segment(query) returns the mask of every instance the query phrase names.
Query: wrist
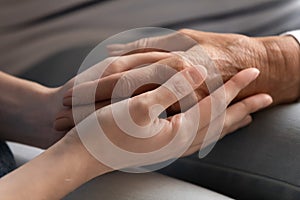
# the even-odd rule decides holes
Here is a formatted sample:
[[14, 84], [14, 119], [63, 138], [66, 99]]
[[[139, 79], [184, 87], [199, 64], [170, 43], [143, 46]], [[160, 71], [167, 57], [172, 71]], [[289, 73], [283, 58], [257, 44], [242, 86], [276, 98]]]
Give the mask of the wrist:
[[[87, 177], [85, 181], [87, 181], [98, 176], [105, 174], [109, 172], [114, 171], [112, 169], [102, 163], [92, 156], [83, 144], [80, 139], [77, 133], [76, 134], [76, 130], [74, 127], [60, 142], [62, 147], [61, 151], [71, 155], [74, 159], [74, 163], [72, 164], [80, 164], [80, 170], [82, 175], [83, 173], [85, 177]], [[65, 156], [68, 157], [70, 156]]]
[[[109, 170], [99, 163], [89, 154], [81, 143], [77, 135], [70, 130], [69, 134], [36, 158], [17, 169], [1, 179], [0, 180], [0, 195], [5, 199], [61, 199], [66, 195], [88, 181], [97, 176], [108, 172]], [[28, 180], [30, 180], [30, 184], [28, 184]]]
[[265, 57], [266, 57], [264, 66], [267, 70], [269, 80], [263, 84], [270, 84], [270, 91], [277, 91], [277, 95], [281, 96], [278, 103], [296, 101], [300, 96], [300, 48], [298, 42], [291, 36], [276, 36], [270, 37], [257, 38], [263, 45], [265, 49]]
[[57, 89], [51, 89], [43, 86], [37, 83], [14, 77], [0, 72], [0, 89], [3, 94], [0, 99], [0, 114], [1, 132], [0, 139], [13, 141], [38, 147], [44, 148], [48, 147], [62, 137], [62, 133], [56, 132], [53, 128], [53, 122], [56, 113], [62, 104], [58, 100]]

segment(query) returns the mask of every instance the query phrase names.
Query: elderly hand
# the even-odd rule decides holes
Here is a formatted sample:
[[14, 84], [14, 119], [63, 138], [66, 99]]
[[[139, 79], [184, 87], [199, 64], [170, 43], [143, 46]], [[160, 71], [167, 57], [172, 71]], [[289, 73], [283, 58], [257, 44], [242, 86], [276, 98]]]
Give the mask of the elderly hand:
[[[127, 44], [117, 44], [108, 46], [111, 55], [119, 55], [150, 51], [159, 51], [163, 50], [170, 51], [187, 51], [196, 44], [199, 44], [202, 50], [198, 51], [194, 51], [193, 57], [203, 57], [203, 53], [207, 54], [219, 71], [224, 81], [226, 81], [239, 71], [248, 68], [257, 68], [261, 71], [260, 75], [257, 79], [238, 95], [238, 100], [256, 93], [264, 92], [270, 94], [273, 98], [275, 104], [291, 102], [299, 98], [300, 94], [300, 75], [299, 46], [295, 39], [289, 36], [267, 37], [255, 38], [237, 34], [223, 34], [204, 32], [186, 29], [184, 29], [176, 33], [164, 36], [143, 39]], [[205, 97], [208, 93], [206, 86], [201, 86], [198, 91], [198, 99]], [[208, 69], [208, 79], [213, 76], [215, 72], [210, 73]], [[208, 66], [204, 63], [196, 63], [201, 65]], [[196, 62], [201, 62], [195, 58]]]

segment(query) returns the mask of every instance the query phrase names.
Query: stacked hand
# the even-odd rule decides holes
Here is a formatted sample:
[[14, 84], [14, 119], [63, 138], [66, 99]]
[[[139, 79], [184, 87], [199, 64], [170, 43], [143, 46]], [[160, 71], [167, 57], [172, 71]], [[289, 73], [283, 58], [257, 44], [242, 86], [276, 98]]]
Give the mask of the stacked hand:
[[[277, 37], [252, 38], [236, 34], [225, 34], [207, 33], [190, 30], [183, 30], [178, 33], [159, 37], [142, 39], [132, 43], [112, 45], [108, 47], [111, 55], [120, 56], [114, 58], [113, 62], [110, 58], [83, 73], [94, 75], [86, 78], [65, 93], [63, 102], [66, 108], [57, 115], [55, 126], [58, 130], [69, 130], [92, 113], [96, 114], [100, 124], [105, 128], [107, 123], [110, 128], [103, 131], [118, 146], [129, 151], [147, 152], [152, 151], [168, 143], [165, 139], [148, 148], [146, 144], [153, 144], [152, 138], [144, 139], [133, 137], [121, 129], [111, 111], [114, 106], [120, 108], [126, 105], [131, 108], [130, 113], [126, 118], [132, 117], [137, 125], [141, 119], [145, 126], [170, 123], [171, 130], [183, 123], [182, 116], [186, 117], [197, 104], [202, 117], [197, 131], [197, 135], [195, 140], [197, 145], [185, 152], [187, 154], [194, 152], [219, 139], [219, 135], [212, 137], [208, 143], [206, 136], [210, 122], [222, 124], [222, 112], [226, 112], [221, 137], [251, 122], [250, 114], [270, 104], [273, 98], [275, 104], [293, 101], [299, 97], [299, 85], [300, 80], [298, 76], [299, 67], [298, 54], [299, 47], [293, 38], [285, 36]], [[206, 70], [205, 83], [192, 85], [195, 92], [185, 89], [185, 94], [176, 99], [164, 96], [169, 94], [164, 85], [166, 83], [173, 83], [175, 88], [183, 88], [181, 81], [172, 82], [175, 72], [184, 73], [192, 68]], [[155, 118], [150, 120], [148, 116], [155, 103], [163, 106], [155, 112], [157, 116], [166, 109], [169, 115], [163, 119]], [[217, 104], [227, 110], [220, 110], [220, 115], [215, 115], [210, 112], [212, 99], [218, 99]], [[96, 69], [103, 68], [108, 62], [112, 62], [100, 78]], [[285, 56], [287, 46], [294, 49], [295, 55]], [[260, 76], [251, 79], [251, 73], [255, 73], [255, 67], [261, 71]], [[115, 116], [124, 116], [124, 110], [120, 109]], [[137, 136], [150, 135], [141, 131], [136, 132]], [[145, 61], [144, 55], [150, 58], [156, 58]], [[222, 103], [226, 96], [226, 108]], [[163, 104], [161, 99], [170, 100]], [[167, 51], [172, 51], [175, 53], [163, 53]], [[238, 103], [230, 105], [233, 100]], [[158, 133], [154, 138], [159, 136], [164, 134]], [[285, 59], [294, 56], [293, 60]], [[222, 96], [222, 87], [225, 92]], [[145, 147], [144, 150], [136, 147]], [[219, 98], [213, 98], [215, 94]], [[171, 132], [167, 135], [175, 134]], [[254, 69], [244, 70], [250, 68]]]
[[[240, 35], [207, 33], [189, 30], [183, 30], [178, 33], [160, 37], [143, 39], [133, 43], [113, 45], [109, 47], [110, 53], [119, 57], [111, 57], [99, 63], [78, 75], [60, 88], [51, 89], [32, 83], [10, 77], [0, 73], [0, 89], [9, 94], [0, 100], [5, 106], [1, 107], [0, 122], [5, 133], [2, 138], [46, 148], [52, 146], [40, 156], [0, 180], [0, 192], [6, 199], [27, 198], [34, 192], [36, 198], [59, 199], [90, 179], [116, 169], [146, 165], [194, 153], [237, 129], [247, 125], [252, 121], [251, 114], [271, 104], [273, 96], [274, 104], [289, 102], [298, 99], [300, 83], [299, 47], [293, 38], [288, 36], [276, 37], [252, 38]], [[72, 180], [62, 187], [59, 183], [63, 180]], [[16, 119], [21, 122], [20, 126], [13, 126]], [[16, 108], [16, 113], [11, 113], [11, 108]], [[34, 187], [26, 182], [32, 180]], [[16, 97], [15, 94], [22, 95], [22, 99]], [[5, 84], [11, 86], [8, 90]], [[21, 191], [17, 195], [14, 191]]]
[[[257, 94], [231, 105], [229, 105], [242, 89], [246, 87], [257, 78], [259, 71], [253, 68], [242, 71], [234, 76], [221, 87], [217, 88], [212, 94], [202, 98], [201, 101], [184, 101], [180, 113], [163, 118], [159, 117], [162, 112], [178, 101], [194, 96], [194, 90], [199, 88], [208, 75], [205, 66], [193, 66], [178, 54], [151, 52], [147, 52], [106, 59], [79, 75], [77, 84], [65, 93], [63, 102], [66, 108], [58, 114], [54, 126], [61, 131], [68, 130], [77, 125], [67, 137], [78, 134], [94, 157], [116, 169], [133, 166], [149, 164], [193, 153], [216, 141], [231, 132], [250, 123], [252, 119], [250, 114], [271, 104], [273, 99], [267, 94]], [[134, 157], [130, 159], [129, 155], [125, 156], [117, 150], [116, 146], [128, 152], [145, 153], [158, 151], [171, 142], [174, 137], [180, 138], [173, 144], [177, 150], [167, 148], [156, 157], [154, 155], [143, 159]], [[215, 132], [208, 134], [209, 126], [215, 127]], [[114, 144], [110, 147], [105, 139], [106, 137]], [[212, 106], [217, 107], [217, 112], [212, 113]], [[105, 66], [109, 66], [104, 72], [98, 69], [105, 69]], [[151, 59], [144, 62], [145, 56]], [[103, 130], [97, 128], [99, 124]], [[101, 73], [105, 74], [99, 79]], [[115, 69], [119, 69], [117, 74]]]
[[[131, 43], [111, 45], [108, 47], [111, 55], [116, 55], [130, 54], [140, 52], [168, 50], [166, 51], [192, 51], [191, 57], [196, 64], [200, 64], [206, 67], [213, 68], [214, 65], [218, 71], [208, 69], [208, 79], [212, 79], [216, 73], [220, 74], [225, 82], [238, 72], [244, 69], [251, 68], [258, 68], [261, 73], [257, 79], [238, 95], [238, 99], [262, 92], [270, 94], [273, 98], [275, 104], [291, 102], [299, 98], [300, 92], [300, 75], [299, 44], [290, 36], [268, 37], [254, 38], [236, 34], [223, 34], [204, 32], [186, 29], [184, 29], [176, 33], [164, 36], [149, 38], [145, 38]], [[204, 84], [197, 90], [198, 99], [201, 99], [209, 93]], [[208, 60], [213, 61], [213, 65], [204, 62]], [[191, 48], [197, 45], [201, 46], [193, 50]], [[199, 59], [207, 56], [210, 59]]]
[[[275, 37], [252, 38], [235, 34], [224, 34], [208, 33], [190, 30], [183, 30], [175, 34], [153, 38], [148, 38], [127, 44], [111, 45], [109, 49], [112, 55], [128, 54], [126, 56], [109, 58], [79, 75], [82, 79], [82, 83], [77, 83], [74, 89], [78, 90], [75, 103], [72, 108], [73, 86], [75, 79], [73, 79], [60, 88], [42, 90], [42, 101], [36, 105], [42, 104], [47, 105], [45, 113], [40, 119], [44, 119], [43, 126], [40, 122], [36, 128], [32, 128], [28, 131], [39, 133], [37, 137], [31, 140], [34, 146], [47, 147], [54, 143], [75, 125], [72, 112], [81, 113], [77, 123], [93, 112], [93, 104], [98, 109], [110, 104], [111, 101], [116, 102], [128, 97], [143, 93], [156, 88], [174, 75], [174, 71], [181, 71], [194, 66], [202, 66], [206, 68], [207, 74], [205, 82], [198, 87], [195, 92], [182, 99], [179, 106], [178, 102], [167, 108], [169, 115], [174, 115], [182, 111], [186, 111], [194, 105], [196, 101], [200, 101], [223, 84], [220, 78], [225, 82], [241, 70], [249, 68], [258, 68], [261, 72], [259, 77], [239, 93], [234, 101], [240, 100], [259, 93], [266, 93], [272, 96], [275, 104], [293, 101], [299, 97], [299, 68], [298, 55], [285, 55], [289, 52], [299, 52], [298, 44], [289, 36]], [[155, 80], [160, 84], [145, 84], [144, 82]], [[156, 52], [163, 49], [176, 52], [170, 53]], [[101, 70], [107, 63], [109, 67], [99, 76]], [[113, 88], [118, 81], [120, 86], [117, 90]], [[95, 92], [95, 99], [91, 97], [93, 88]], [[53, 121], [55, 121], [55, 127], [59, 132], [53, 129]], [[138, 69], [133, 68], [148, 65]], [[287, 52], [287, 48], [294, 50]], [[63, 100], [64, 106], [60, 105]], [[137, 90], [132, 91], [132, 87]]]
[[[287, 60], [284, 56], [286, 46], [280, 42], [290, 43], [290, 48], [299, 48], [292, 37], [264, 38], [252, 38], [240, 35], [207, 33], [189, 30], [183, 30], [178, 33], [166, 36], [146, 39], [127, 44], [111, 45], [109, 49], [112, 55], [126, 54], [125, 56], [109, 58], [83, 72], [60, 88], [46, 90], [44, 97], [52, 102], [47, 107], [49, 115], [45, 123], [50, 131], [43, 129], [47, 134], [43, 137], [45, 141], [42, 147], [48, 147], [59, 139], [69, 130], [92, 114], [96, 114], [105, 128], [104, 119], [113, 121], [107, 123], [114, 127], [118, 127], [111, 115], [110, 110], [114, 104], [119, 105], [123, 102], [140, 102], [133, 104], [143, 108], [129, 110], [136, 124], [141, 119], [146, 120], [153, 105], [147, 104], [147, 99], [156, 99], [155, 104], [160, 104], [159, 99], [168, 93], [160, 88], [177, 73], [183, 73], [193, 68], [205, 70], [205, 83], [196, 84], [195, 92], [186, 89], [184, 94], [175, 100], [166, 103], [157, 111], [156, 116], [164, 110], [168, 110], [168, 117], [157, 121], [167, 121], [178, 126], [173, 119], [180, 119], [196, 105], [201, 105], [200, 112], [202, 117], [197, 131], [199, 135], [196, 149], [201, 148], [218, 139], [219, 135], [215, 136], [209, 141], [205, 138], [210, 122], [221, 124], [225, 120], [222, 136], [251, 122], [251, 118], [249, 114], [268, 105], [271, 101], [270, 96], [260, 93], [266, 93], [272, 96], [275, 104], [292, 101], [299, 97], [299, 83], [297, 59]], [[247, 81], [247, 73], [243, 72], [235, 77], [238, 72], [249, 68], [258, 68], [261, 72], [257, 79], [248, 82], [241, 86], [233, 83]], [[222, 108], [219, 113], [226, 112], [226, 118], [222, 122], [222, 114], [216, 115], [210, 112], [212, 98], [220, 101], [215, 101]], [[129, 142], [115, 142], [121, 147], [136, 147], [130, 142], [141, 142], [144, 140], [129, 137], [126, 133]], [[173, 84], [175, 88], [181, 88], [181, 80]], [[123, 136], [115, 141], [128, 141]], [[174, 53], [160, 52], [163, 48]], [[58, 132], [53, 129], [51, 121], [55, 121], [55, 128]], [[235, 90], [234, 94], [230, 93], [230, 89]], [[229, 106], [233, 99], [236, 103]], [[219, 98], [213, 98], [215, 93]], [[132, 114], [132, 112], [138, 112], [140, 114]], [[113, 135], [106, 130], [106, 134]], [[153, 123], [148, 120], [146, 124]], [[276, 57], [279, 62], [274, 62]], [[160, 95], [154, 91], [160, 91]], [[227, 101], [223, 103], [225, 96]], [[122, 116], [122, 112], [116, 114]], [[206, 145], [201, 145], [204, 141]], [[142, 131], [138, 134], [143, 135]], [[105, 66], [109, 67], [104, 70]]]

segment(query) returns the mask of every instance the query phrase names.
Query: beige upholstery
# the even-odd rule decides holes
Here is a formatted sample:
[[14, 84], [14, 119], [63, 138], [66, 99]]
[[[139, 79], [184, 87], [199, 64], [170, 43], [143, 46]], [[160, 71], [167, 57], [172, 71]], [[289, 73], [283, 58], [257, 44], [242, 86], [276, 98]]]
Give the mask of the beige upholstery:
[[[219, 194], [200, 187], [195, 185], [172, 178], [157, 173], [135, 174], [131, 174], [119, 172], [115, 172], [97, 178], [84, 185], [66, 197], [65, 200], [80, 200], [85, 199], [92, 200], [96, 199], [107, 200], [158, 200], [162, 199], [165, 200], [182, 200], [186, 199], [193, 200], [199, 199], [208, 200], [224, 200], [229, 198]], [[9, 145], [16, 158], [17, 164], [19, 166], [27, 162], [43, 152], [41, 149], [13, 143], [9, 143]]]

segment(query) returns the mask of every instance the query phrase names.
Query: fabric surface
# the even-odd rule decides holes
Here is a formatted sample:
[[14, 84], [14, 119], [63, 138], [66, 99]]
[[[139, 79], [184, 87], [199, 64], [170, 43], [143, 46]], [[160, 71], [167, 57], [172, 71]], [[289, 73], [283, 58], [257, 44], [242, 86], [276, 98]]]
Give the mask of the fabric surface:
[[9, 148], [5, 142], [1, 141], [0, 142], [0, 177], [1, 177], [8, 173], [14, 169], [16, 168], [16, 164], [13, 156]]
[[300, 28], [300, 0], [286, 0], [282, 1], [274, 0], [187, 0], [175, 0], [171, 2], [167, 0], [101, 0], [95, 1], [73, 0], [69, 1], [53, 0], [39, 0], [21, 1], [1, 0], [0, 5], [0, 62], [1, 70], [13, 74], [18, 75], [38, 63], [58, 52], [84, 45], [90, 45], [94, 46], [108, 37], [129, 29], [141, 27], [163, 27], [172, 29], [189, 28], [206, 31], [223, 32], [235, 32], [258, 36], [264, 35], [277, 34], [290, 30]]
[[[85, 199], [92, 200], [98, 199], [111, 200], [160, 200], [158, 199], [167, 200], [182, 200], [186, 199], [191, 200], [197, 199], [210, 200], [226, 200], [231, 198], [222, 195], [198, 186], [156, 173], [138, 174], [131, 174], [119, 172], [115, 172], [97, 178], [85, 184], [67, 196], [64, 200], [81, 200]], [[8, 144], [14, 154], [17, 166], [20, 166], [31, 160], [43, 152], [43, 150], [25, 145], [9, 142]]]
[[227, 200], [232, 199], [222, 195], [195, 185], [188, 183], [155, 173], [137, 174], [131, 174], [119, 172], [115, 172], [97, 178], [86, 184], [67, 196], [64, 200], [100, 199], [107, 200], [200, 200]]
[[195, 155], [181, 159], [161, 171], [164, 174], [197, 184], [237, 199], [300, 199], [300, 103], [280, 106], [255, 114], [253, 123], [249, 126], [240, 130], [218, 142], [213, 150], [205, 158], [200, 159]]

